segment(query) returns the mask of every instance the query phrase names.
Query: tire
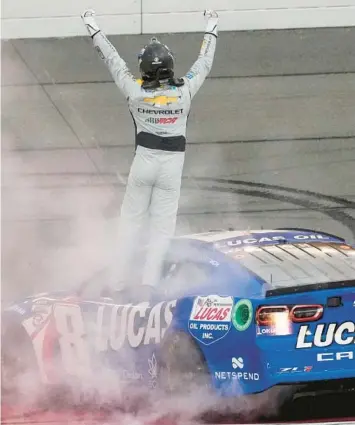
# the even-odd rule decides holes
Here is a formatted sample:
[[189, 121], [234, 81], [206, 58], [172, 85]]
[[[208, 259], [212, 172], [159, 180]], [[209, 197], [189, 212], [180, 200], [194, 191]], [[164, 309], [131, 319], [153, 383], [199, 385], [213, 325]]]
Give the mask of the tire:
[[159, 358], [159, 388], [170, 394], [185, 395], [196, 390], [196, 388], [202, 388], [209, 389], [211, 386], [211, 378], [203, 354], [197, 345], [190, 336], [183, 332], [176, 332], [168, 337], [164, 343]]
[[40, 377], [34, 350], [31, 339], [25, 330], [11, 313], [2, 317], [1, 348], [1, 389], [3, 402], [11, 404], [15, 404], [22, 403], [24, 397], [29, 398], [26, 394], [32, 391], [40, 385]]

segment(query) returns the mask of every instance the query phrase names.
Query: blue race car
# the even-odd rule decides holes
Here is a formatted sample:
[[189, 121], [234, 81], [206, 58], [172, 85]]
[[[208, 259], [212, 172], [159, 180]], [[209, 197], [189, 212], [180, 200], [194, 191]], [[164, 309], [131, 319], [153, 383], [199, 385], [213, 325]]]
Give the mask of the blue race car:
[[[249, 231], [217, 231], [174, 238], [165, 260], [161, 280], [153, 292], [147, 293], [141, 287], [138, 300], [124, 299], [124, 294], [90, 294], [87, 287], [79, 291], [38, 294], [10, 306], [2, 313], [3, 371], [3, 391], [11, 392], [18, 375], [30, 367], [40, 382], [47, 385], [59, 384], [68, 378], [80, 381], [93, 376], [99, 382], [103, 368], [119, 381], [172, 391], [185, 391], [189, 382], [200, 382], [222, 398], [263, 393], [273, 388], [293, 388], [293, 394], [301, 395], [309, 391], [353, 391], [355, 387], [355, 250], [340, 237], [306, 229], [277, 229]], [[103, 289], [96, 284], [90, 291]]]

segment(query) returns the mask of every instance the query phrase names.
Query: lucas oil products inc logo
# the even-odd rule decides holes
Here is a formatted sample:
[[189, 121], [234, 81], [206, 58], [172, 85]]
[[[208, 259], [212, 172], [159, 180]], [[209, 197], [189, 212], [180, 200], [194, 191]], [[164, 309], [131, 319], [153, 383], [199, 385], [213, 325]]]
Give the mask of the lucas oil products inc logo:
[[233, 297], [221, 297], [217, 295], [211, 295], [204, 297], [196, 297], [193, 304], [188, 325], [191, 335], [196, 339], [205, 345], [209, 345], [225, 337], [231, 328], [231, 317], [233, 306]]

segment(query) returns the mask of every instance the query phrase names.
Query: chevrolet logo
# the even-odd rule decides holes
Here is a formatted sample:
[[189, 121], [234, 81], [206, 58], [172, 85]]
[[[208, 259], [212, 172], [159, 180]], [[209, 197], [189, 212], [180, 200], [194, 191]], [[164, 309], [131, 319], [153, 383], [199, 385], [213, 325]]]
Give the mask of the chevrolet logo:
[[158, 97], [150, 98], [145, 98], [142, 100], [146, 103], [149, 103], [153, 105], [162, 106], [164, 105], [165, 106], [172, 103], [177, 103], [179, 98], [180, 97], [174, 97], [160, 96], [156, 96]]

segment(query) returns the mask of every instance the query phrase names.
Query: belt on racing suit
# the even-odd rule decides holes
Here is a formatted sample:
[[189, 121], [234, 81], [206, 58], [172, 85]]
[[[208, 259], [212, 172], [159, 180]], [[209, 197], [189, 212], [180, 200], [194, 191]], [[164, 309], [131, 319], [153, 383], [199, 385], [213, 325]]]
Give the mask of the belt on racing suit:
[[186, 149], [186, 138], [183, 136], [179, 136], [163, 137], [159, 136], [149, 133], [144, 132], [140, 132], [136, 137], [136, 147], [139, 145], [146, 148], [174, 152], [184, 152]]

